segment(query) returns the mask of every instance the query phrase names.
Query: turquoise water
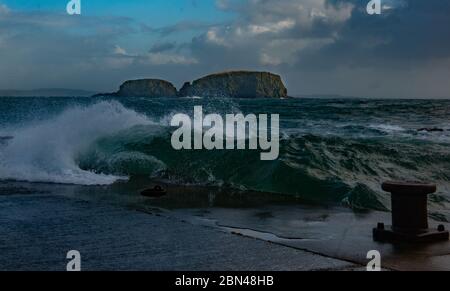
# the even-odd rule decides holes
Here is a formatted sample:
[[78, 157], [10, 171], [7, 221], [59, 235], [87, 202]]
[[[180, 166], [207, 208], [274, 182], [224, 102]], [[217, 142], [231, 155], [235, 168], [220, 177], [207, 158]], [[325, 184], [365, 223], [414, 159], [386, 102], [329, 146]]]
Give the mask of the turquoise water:
[[[441, 220], [450, 220], [450, 149], [450, 101], [406, 100], [325, 99], [251, 100], [196, 98], [176, 99], [163, 99], [127, 98], [123, 99], [57, 98], [0, 98], [0, 180], [10, 180], [88, 185], [105, 185], [134, 176], [148, 176], [180, 184], [205, 185], [271, 192], [292, 195], [326, 204], [343, 204], [354, 208], [389, 209], [389, 197], [379, 189], [383, 180], [415, 180], [436, 182], [440, 191], [430, 198], [434, 217]], [[169, 127], [171, 117], [177, 113], [193, 114], [194, 105], [203, 105], [205, 114], [255, 113], [280, 114], [280, 159], [273, 161], [261, 161], [259, 151], [176, 151], [171, 148], [170, 139], [173, 128]], [[443, 130], [433, 132], [417, 131], [421, 128], [438, 128]]]

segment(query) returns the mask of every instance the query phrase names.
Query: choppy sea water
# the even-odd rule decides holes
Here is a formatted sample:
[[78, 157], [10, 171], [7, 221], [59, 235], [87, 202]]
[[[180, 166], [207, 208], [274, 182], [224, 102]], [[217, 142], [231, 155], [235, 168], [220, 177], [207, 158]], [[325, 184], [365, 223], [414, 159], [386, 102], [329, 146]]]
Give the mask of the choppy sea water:
[[[204, 185], [275, 193], [290, 195], [325, 204], [340, 204], [357, 209], [374, 209], [383, 210], [389, 208], [389, 195], [381, 191], [380, 185], [383, 180], [411, 180], [437, 183], [439, 190], [430, 200], [434, 217], [439, 220], [450, 220], [450, 101], [432, 100], [303, 99], [270, 100], [266, 99], [241, 100], [231, 99], [189, 98], [176, 99], [118, 98], [0, 98], [0, 180], [89, 185], [106, 185], [135, 176], [148, 176], [177, 184]], [[280, 114], [280, 159], [273, 161], [260, 161], [260, 152], [248, 150], [222, 151], [173, 151], [170, 140], [173, 129], [169, 126], [172, 115], [179, 113], [193, 114], [194, 105], [202, 105], [206, 113]], [[418, 130], [423, 128], [433, 129], [432, 131]]]

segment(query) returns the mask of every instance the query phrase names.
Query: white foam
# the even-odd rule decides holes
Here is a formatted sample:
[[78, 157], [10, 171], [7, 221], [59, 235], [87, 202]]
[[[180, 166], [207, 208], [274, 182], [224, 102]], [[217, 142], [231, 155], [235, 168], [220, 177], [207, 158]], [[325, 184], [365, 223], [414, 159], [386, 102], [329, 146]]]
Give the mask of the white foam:
[[387, 124], [374, 124], [369, 126], [369, 128], [370, 128], [388, 133], [398, 132], [405, 131], [405, 130], [403, 127], [395, 125]]
[[65, 111], [53, 119], [24, 126], [13, 131], [14, 138], [8, 142], [7, 146], [0, 149], [0, 179], [10, 179], [22, 181], [90, 185], [104, 185], [111, 184], [118, 180], [128, 178], [118, 176], [94, 173], [80, 169], [75, 160], [77, 155], [85, 150], [98, 139], [138, 125], [149, 125], [154, 123], [146, 117], [126, 108], [118, 102], [112, 101], [103, 101], [87, 107], [75, 107]]

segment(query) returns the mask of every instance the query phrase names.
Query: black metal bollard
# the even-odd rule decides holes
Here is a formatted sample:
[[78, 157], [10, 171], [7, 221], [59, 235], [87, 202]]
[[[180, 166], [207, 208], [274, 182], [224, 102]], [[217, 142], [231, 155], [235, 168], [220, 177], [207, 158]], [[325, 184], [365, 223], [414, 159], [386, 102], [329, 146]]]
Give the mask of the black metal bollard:
[[373, 231], [373, 236], [375, 241], [410, 242], [432, 242], [445, 240], [449, 240], [449, 232], [445, 230], [445, 225], [440, 225], [437, 230], [433, 230], [429, 229], [428, 218], [428, 195], [436, 192], [437, 188], [436, 185], [430, 184], [395, 182], [385, 182], [382, 186], [383, 190], [391, 193], [392, 205], [392, 226], [386, 227], [383, 223], [379, 223], [377, 227]]

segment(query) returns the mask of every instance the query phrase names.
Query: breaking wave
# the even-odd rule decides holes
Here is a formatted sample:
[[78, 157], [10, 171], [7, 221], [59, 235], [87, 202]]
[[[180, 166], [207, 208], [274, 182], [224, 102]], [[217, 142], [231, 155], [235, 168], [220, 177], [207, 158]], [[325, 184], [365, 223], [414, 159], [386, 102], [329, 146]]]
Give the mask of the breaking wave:
[[11, 137], [0, 150], [0, 179], [10, 179], [24, 181], [62, 183], [88, 185], [102, 185], [109, 184], [126, 177], [81, 169], [77, 161], [77, 156], [83, 153], [98, 139], [140, 125], [153, 125], [154, 123], [146, 117], [124, 107], [119, 102], [102, 102], [88, 107], [76, 107], [65, 111], [55, 118], [45, 121], [24, 125], [18, 128], [12, 129]]
[[[450, 156], [448, 131], [437, 133], [420, 133], [410, 128], [384, 122], [350, 123], [332, 121], [328, 123], [316, 118], [286, 121], [282, 126], [282, 138], [280, 146], [280, 158], [275, 161], [260, 161], [260, 151], [174, 151], [170, 143], [171, 130], [168, 126], [170, 118], [170, 109], [159, 100], [146, 102], [145, 114], [139, 113], [134, 108], [145, 105], [126, 107], [119, 101], [105, 100], [91, 104], [70, 106], [57, 114], [44, 120], [28, 122], [0, 129], [0, 169], [0, 178], [24, 181], [93, 185], [107, 185], [129, 177], [145, 175], [175, 183], [197, 185], [208, 185], [295, 195], [301, 198], [327, 203], [343, 203], [352, 207], [385, 210], [389, 205], [388, 197], [380, 189], [380, 182], [391, 179], [432, 181], [438, 183], [441, 192], [432, 198], [435, 207], [443, 209], [449, 202], [445, 193], [450, 192]], [[163, 105], [162, 115], [151, 113], [159, 102]], [[185, 100], [179, 102], [194, 102], [197, 100]]]

